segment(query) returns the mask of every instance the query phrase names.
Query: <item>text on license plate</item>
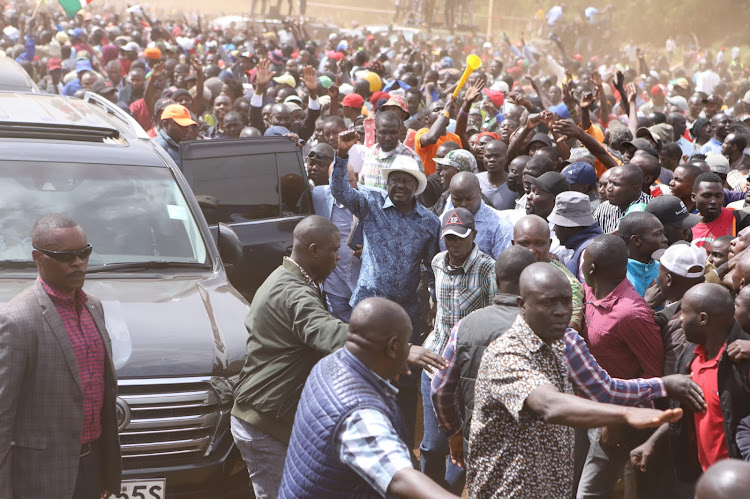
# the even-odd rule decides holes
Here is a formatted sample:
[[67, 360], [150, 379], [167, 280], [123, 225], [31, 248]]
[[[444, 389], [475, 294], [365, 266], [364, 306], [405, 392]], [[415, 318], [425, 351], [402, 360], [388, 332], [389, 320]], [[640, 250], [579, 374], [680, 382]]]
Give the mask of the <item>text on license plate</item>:
[[165, 499], [166, 479], [150, 479], [146, 480], [134, 480], [122, 481], [120, 492], [111, 495], [109, 499]]

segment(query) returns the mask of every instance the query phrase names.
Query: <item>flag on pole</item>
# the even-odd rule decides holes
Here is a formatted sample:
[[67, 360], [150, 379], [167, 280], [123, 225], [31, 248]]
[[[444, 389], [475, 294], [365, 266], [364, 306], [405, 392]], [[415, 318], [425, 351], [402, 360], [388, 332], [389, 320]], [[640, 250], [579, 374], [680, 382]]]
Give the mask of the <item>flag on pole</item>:
[[79, 11], [93, 0], [58, 0], [61, 6], [64, 10], [68, 18], [74, 18], [77, 12]]

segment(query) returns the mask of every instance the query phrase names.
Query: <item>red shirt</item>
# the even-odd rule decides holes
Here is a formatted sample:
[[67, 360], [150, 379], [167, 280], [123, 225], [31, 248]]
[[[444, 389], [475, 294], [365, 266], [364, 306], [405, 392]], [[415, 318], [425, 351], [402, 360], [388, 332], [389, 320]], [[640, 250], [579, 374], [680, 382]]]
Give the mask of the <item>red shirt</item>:
[[702, 388], [707, 407], [706, 412], [694, 412], [694, 419], [697, 441], [698, 459], [704, 471], [714, 463], [720, 460], [729, 458], [723, 423], [723, 414], [718, 389], [718, 364], [726, 345], [724, 345], [714, 359], [706, 359], [707, 354], [703, 345], [699, 345], [694, 350], [695, 358], [691, 364], [692, 380]]
[[154, 128], [155, 124], [153, 120], [146, 104], [145, 98], [140, 98], [131, 103], [129, 107], [133, 117], [143, 128], [144, 130], [148, 130]]
[[692, 228], [692, 236], [693, 234], [692, 244], [698, 247], [704, 248], [708, 247], [713, 240], [719, 237], [727, 235], [736, 236], [736, 221], [733, 210], [726, 208], [722, 208], [719, 217], [715, 220], [707, 224], [702, 222], [699, 223]]
[[653, 317], [653, 313], [647, 303], [636, 291], [628, 279], [624, 279], [615, 289], [604, 298], [597, 300], [591, 287], [584, 285], [585, 295], [584, 321], [582, 335], [586, 339], [591, 353], [600, 365], [614, 378], [632, 379], [642, 377], [659, 377], [663, 375], [664, 351], [660, 330]]
[[82, 431], [81, 444], [94, 441], [101, 436], [101, 409], [103, 404], [105, 381], [105, 350], [102, 338], [85, 303], [89, 300], [86, 294], [82, 289], [77, 291], [74, 299], [68, 297], [51, 287], [39, 278], [41, 284], [53, 303], [67, 333], [71, 343], [77, 363], [80, 381], [84, 391]]

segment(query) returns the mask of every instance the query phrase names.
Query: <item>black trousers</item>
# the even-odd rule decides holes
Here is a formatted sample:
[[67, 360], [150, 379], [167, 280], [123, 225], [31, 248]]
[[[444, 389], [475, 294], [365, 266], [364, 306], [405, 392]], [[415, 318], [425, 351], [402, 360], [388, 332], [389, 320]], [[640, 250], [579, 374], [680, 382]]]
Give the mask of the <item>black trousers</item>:
[[[84, 456], [80, 457], [73, 497], [73, 499], [99, 499], [102, 489], [102, 454], [100, 440], [91, 443], [91, 449], [89, 453]], [[116, 493], [120, 491], [109, 491]]]

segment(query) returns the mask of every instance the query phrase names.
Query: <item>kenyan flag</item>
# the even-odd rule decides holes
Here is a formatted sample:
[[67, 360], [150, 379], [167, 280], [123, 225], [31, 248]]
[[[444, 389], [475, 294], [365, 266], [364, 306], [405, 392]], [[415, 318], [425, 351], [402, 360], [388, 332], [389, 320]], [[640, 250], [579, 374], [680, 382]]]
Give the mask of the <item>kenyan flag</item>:
[[64, 10], [68, 18], [74, 18], [77, 12], [79, 11], [93, 0], [58, 0], [61, 6]]

